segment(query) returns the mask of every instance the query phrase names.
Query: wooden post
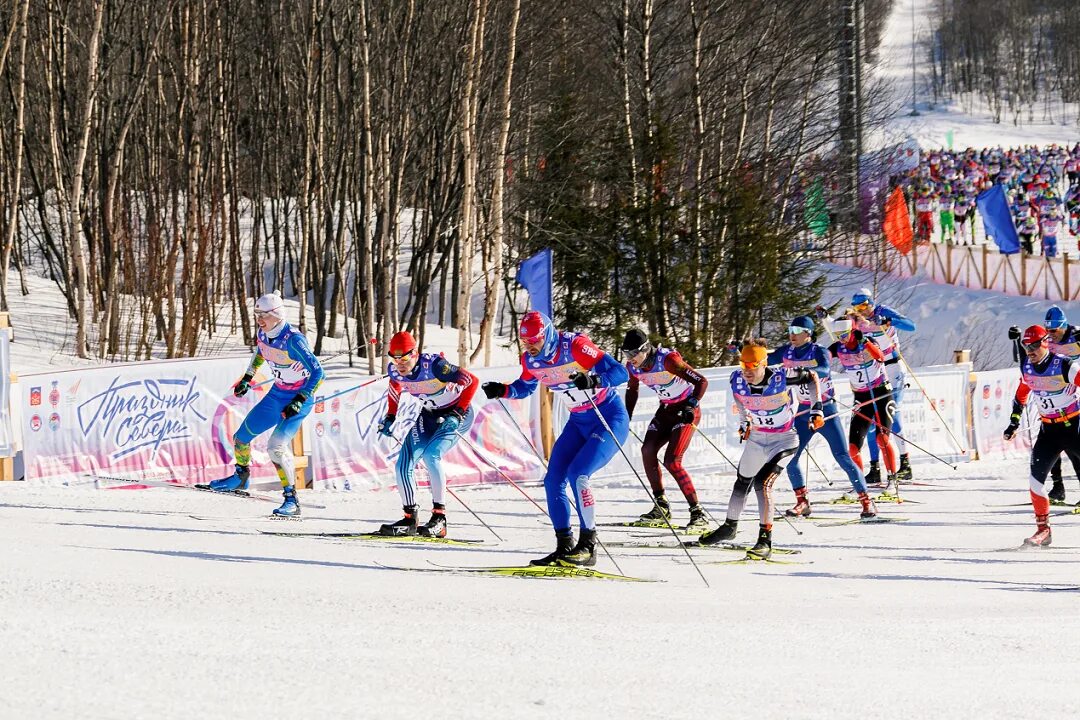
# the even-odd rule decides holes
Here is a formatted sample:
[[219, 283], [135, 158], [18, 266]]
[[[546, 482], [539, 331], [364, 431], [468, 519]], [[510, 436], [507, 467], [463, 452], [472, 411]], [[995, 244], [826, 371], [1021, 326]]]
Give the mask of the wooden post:
[[547, 388], [542, 386], [540, 389], [540, 416], [542, 444], [544, 453], [546, 459], [550, 459], [554, 438], [552, 424], [552, 394]]
[[960, 350], [954, 350], [954, 358], [953, 360], [954, 364], [971, 363], [971, 353], [970, 349], [962, 349]]
[[981, 285], [983, 290], [989, 289], [987, 286], [989, 282], [988, 269], [988, 253], [986, 245], [984, 243], [981, 247], [982, 251], [982, 280]]
[[1062, 263], [1063, 273], [1063, 279], [1064, 297], [1060, 299], [1064, 301], [1069, 301], [1071, 297], [1070, 292], [1070, 281], [1069, 256], [1064, 254]]
[[301, 427], [292, 439], [291, 447], [294, 457], [295, 479], [295, 487], [298, 489], [305, 489], [309, 487], [306, 475], [306, 470], [309, 464], [308, 457], [304, 454], [303, 441], [303, 428]]
[[[974, 440], [974, 428], [973, 403], [970, 399], [976, 386], [976, 374], [973, 372], [969, 372], [969, 383], [967, 396], [969, 399], [966, 416], [966, 435], [969, 449], [968, 451], [972, 460], [978, 460], [978, 453], [976, 444]], [[954, 350], [954, 358], [953, 362], [956, 364], [965, 364], [971, 362], [971, 353], [970, 349]]]

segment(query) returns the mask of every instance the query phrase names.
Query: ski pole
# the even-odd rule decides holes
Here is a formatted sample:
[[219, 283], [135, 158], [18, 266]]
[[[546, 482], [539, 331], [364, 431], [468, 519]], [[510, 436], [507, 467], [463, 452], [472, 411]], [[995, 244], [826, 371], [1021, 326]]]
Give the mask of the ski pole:
[[901, 362], [916, 383], [937, 417], [941, 422], [951, 439], [962, 455], [966, 455], [967, 451], [960, 443], [948, 424], [938, 410], [935, 403], [930, 397], [916, 374], [897, 348], [897, 354]]
[[546, 470], [548, 466], [546, 461], [534, 444], [531, 438], [528, 437], [515, 418], [508, 407], [504, 402], [502, 398], [498, 398], [498, 402], [509, 418], [511, 422], [525, 440], [536, 455], [545, 469]]
[[[694, 427], [703, 438], [735, 469], [737, 475], [738, 477], [738, 466], [730, 460], [722, 450], [699, 428], [695, 425]], [[791, 527], [796, 533], [796, 534], [801, 536], [804, 533], [796, 527], [785, 515], [780, 515]]]
[[[706, 515], [709, 521], [716, 524], [719, 524], [708, 509], [699, 501], [699, 504]], [[644, 441], [638, 434], [631, 429], [629, 431], [635, 438], [638, 442], [644, 445]], [[696, 424], [694, 427], [696, 428]]]
[[607, 421], [603, 416], [591, 393], [586, 392], [586, 395], [598, 419], [616, 445], [633, 472], [643, 489], [652, 501], [659, 514], [665, 518], [665, 523], [675, 539], [678, 545], [684, 552], [707, 587], [710, 586], [702, 571], [681, 539], [668, 518], [661, 511], [655, 499], [637, 470], [632, 464], [621, 443], [614, 434]]
[[[814, 465], [822, 476], [826, 479], [828, 485], [832, 487], [833, 482], [823, 470], [819, 464], [810, 452], [808, 447], [809, 443], [808, 441], [805, 451], [809, 459]], [[812, 436], [810, 439], [813, 440]]]
[[[447, 492], [460, 504], [479, 522], [499, 540], [504, 541], [481, 517], [450, 488], [448, 482], [444, 486]], [[389, 437], [396, 442], [401, 449], [403, 442], [391, 434]], [[460, 433], [454, 432], [460, 437], [462, 437]]]
[[[907, 444], [912, 446], [929, 456], [945, 464], [954, 470], [958, 469], [957, 465], [949, 462], [922, 447], [911, 440], [882, 426], [875, 416], [871, 418], [855, 410], [855, 414], [864, 419], [870, 420], [878, 429], [879, 432], [883, 430], [888, 434], [890, 434], [903, 440]], [[838, 401], [837, 402], [848, 407], [845, 403]]]
[[466, 503], [447, 484], [446, 491], [461, 505], [479, 522], [499, 540], [501, 541], [505, 540], [489, 525]]
[[360, 389], [379, 381], [387, 378], [387, 375], [383, 375], [352, 387], [321, 398], [319, 401], [324, 402]]
[[547, 517], [549, 517], [547, 510], [540, 505], [522, 488], [515, 482], [500, 468], [491, 460], [484, 455], [477, 446], [473, 443], [464, 435], [459, 432], [458, 435], [467, 446], [471, 448], [476, 455], [493, 469], [509, 484], [523, 495], [538, 509]]

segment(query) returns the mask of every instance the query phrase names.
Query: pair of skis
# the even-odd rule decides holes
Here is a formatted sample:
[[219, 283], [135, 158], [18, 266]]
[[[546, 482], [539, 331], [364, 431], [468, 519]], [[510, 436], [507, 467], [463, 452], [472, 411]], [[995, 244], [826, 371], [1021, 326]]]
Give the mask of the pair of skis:
[[[95, 480], [118, 484], [122, 486], [165, 488], [204, 493], [212, 493], [216, 495], [225, 496], [248, 500], [253, 500], [277, 504], [281, 503], [282, 498], [245, 490], [225, 491], [212, 490], [208, 485], [188, 485], [162, 480], [156, 480], [144, 478], [130, 478], [107, 475], [86, 473], [84, 477]], [[325, 505], [309, 502], [305, 500], [302, 507], [314, 509], [326, 509]]]

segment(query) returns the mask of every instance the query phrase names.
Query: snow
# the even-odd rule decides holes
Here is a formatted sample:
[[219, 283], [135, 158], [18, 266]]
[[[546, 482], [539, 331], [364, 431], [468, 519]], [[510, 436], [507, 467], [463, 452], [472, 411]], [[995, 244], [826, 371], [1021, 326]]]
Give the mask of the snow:
[[[1074, 121], [1078, 114], [1074, 105], [1067, 113], [1054, 103], [1055, 113], [1047, 114], [1041, 106], [1032, 118], [1024, 112], [1014, 122], [1011, 116], [996, 124], [990, 112], [972, 100], [972, 112], [965, 112], [962, 103], [955, 100], [933, 103], [929, 83], [929, 63], [926, 46], [931, 34], [930, 15], [938, 4], [930, 0], [894, 0], [878, 54], [878, 62], [868, 69], [871, 83], [880, 83], [885, 89], [886, 115], [889, 119], [884, 127], [868, 132], [864, 140], [865, 150], [883, 148], [912, 136], [924, 148], [948, 148], [947, 133], [953, 132], [953, 148], [1067, 144], [1071, 145], [1080, 140], [1080, 129]], [[911, 116], [913, 23], [915, 30], [915, 93], [919, 115]]]
[[[480, 547], [401, 545], [272, 536], [259, 531], [365, 531], [398, 515], [396, 494], [302, 491], [301, 500], [326, 504], [326, 510], [307, 509], [301, 522], [269, 520], [265, 504], [177, 489], [121, 490], [0, 483], [0, 653], [6, 673], [0, 716], [47, 718], [241, 718], [332, 717], [544, 718], [748, 716], [767, 718], [956, 718], [1073, 717], [1080, 707], [1066, 680], [1077, 671], [1080, 515], [1054, 519], [1054, 547], [1030, 552], [984, 552], [1018, 545], [1034, 528], [1027, 490], [1027, 460], [915, 466], [918, 476], [941, 487], [904, 487], [904, 496], [922, 504], [882, 505], [882, 514], [909, 518], [903, 523], [822, 527], [808, 521], [774, 525], [775, 545], [802, 550], [791, 565], [726, 566], [706, 563], [739, 557], [725, 551], [693, 551], [711, 587], [706, 588], [680, 550], [609, 547], [621, 571], [655, 583], [498, 578], [396, 570], [385, 566], [433, 570], [428, 561], [451, 565], [520, 564], [551, 551], [552, 529], [529, 502], [505, 485], [455, 490], [506, 540], [498, 542], [455, 501], [448, 508], [452, 536], [486, 540]], [[1009, 367], [1006, 327], [1040, 322], [1047, 303], [827, 266], [826, 304], [865, 286], [918, 322], [917, 332], [900, 334], [910, 365], [948, 362], [954, 349], [970, 347], [977, 367]], [[52, 282], [28, 274], [31, 296], [20, 296], [12, 273], [13, 370], [23, 373], [82, 364], [71, 352], [74, 327]], [[1046, 124], [1016, 128], [923, 102], [915, 119], [900, 114], [867, 147], [881, 146], [910, 134], [926, 145], [943, 145], [946, 130], [955, 130], [955, 146], [1063, 142], [1080, 139], [1077, 129]], [[928, 0], [896, 0], [878, 73], [893, 86], [897, 108], [910, 96], [911, 3], [921, 24]], [[599, 522], [630, 519], [648, 508], [644, 490], [634, 480], [595, 487]], [[833, 486], [810, 485], [816, 519], [854, 517], [856, 507], [822, 503], [844, 490], [838, 477]], [[731, 477], [696, 477], [703, 503], [717, 519], [724, 515]], [[457, 331], [428, 325], [426, 348], [456, 356]], [[208, 353], [246, 351], [224, 316]], [[753, 541], [757, 506], [750, 499], [738, 539]], [[513, 365], [517, 354], [505, 339], [491, 364]], [[600, 538], [615, 544], [637, 532], [604, 527]], [[678, 520], [686, 521], [686, 507], [673, 486], [668, 490]], [[794, 501], [784, 477], [775, 492], [780, 508]], [[1080, 498], [1076, 479], [1066, 479], [1071, 501]], [[1066, 313], [1080, 320], [1080, 303], [1067, 303]], [[327, 342], [328, 354], [345, 347], [344, 338]], [[603, 555], [597, 569], [618, 571]], [[527, 489], [539, 501], [544, 491], [534, 484]]]
[[[1075, 717], [1080, 703], [1067, 689], [1080, 636], [1075, 617], [1080, 518], [1055, 519], [1053, 549], [1024, 552], [978, 552], [1016, 546], [1034, 530], [1029, 507], [986, 507], [1027, 500], [1025, 461], [997, 464], [982, 462], [925, 474], [942, 487], [904, 489], [904, 496], [923, 504], [881, 507], [883, 514], [910, 518], [907, 523], [822, 527], [800, 520], [801, 536], [781, 521], [775, 527], [775, 545], [800, 549], [796, 565], [723, 566], [706, 562], [739, 557], [724, 551], [694, 551], [711, 587], [706, 588], [679, 550], [609, 548], [624, 573], [663, 582], [648, 583], [479, 577], [385, 569], [382, 565], [431, 569], [428, 560], [449, 565], [519, 564], [549, 551], [554, 536], [534, 507], [507, 486], [462, 490], [458, 494], [507, 540], [499, 544], [460, 506], [448, 507], [452, 534], [491, 541], [478, 549], [442, 546], [401, 546], [263, 535], [259, 531], [362, 531], [397, 515], [397, 498], [388, 494], [305, 493], [330, 509], [308, 510], [302, 522], [260, 520], [266, 505], [182, 490], [106, 490], [0, 485], [0, 540], [9, 550], [0, 557], [0, 648], [6, 672], [3, 716], [40, 718], [187, 717], [410, 717], [430, 713], [442, 718], [698, 717], [725, 714], [802, 718], [1021, 717], [1037, 707], [1041, 717]], [[627, 519], [647, 508], [644, 492], [636, 485], [597, 489], [600, 522]], [[855, 507], [820, 503], [844, 489], [811, 486], [816, 517], [853, 518]], [[725, 482], [702, 494], [709, 511], [721, 518], [730, 486]], [[753, 540], [757, 511], [751, 499], [738, 539]], [[601, 539], [628, 541], [631, 531], [608, 529]], [[793, 498], [782, 479], [778, 504]], [[677, 518], [685, 520], [685, 505], [672, 499]], [[601, 556], [596, 569], [616, 570]]]

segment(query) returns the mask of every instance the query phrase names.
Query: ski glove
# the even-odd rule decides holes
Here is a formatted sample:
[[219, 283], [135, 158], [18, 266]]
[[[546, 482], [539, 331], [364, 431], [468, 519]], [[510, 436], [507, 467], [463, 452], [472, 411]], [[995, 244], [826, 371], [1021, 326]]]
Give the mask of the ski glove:
[[248, 372], [244, 374], [240, 380], [233, 385], [233, 393], [235, 397], [242, 397], [250, 390], [253, 373]]
[[1017, 326], [1011, 326], [1008, 330], [1008, 339], [1013, 340], [1019, 340], [1021, 337], [1021, 329]]
[[810, 412], [809, 423], [810, 428], [814, 431], [820, 430], [824, 425], [824, 417], [822, 408], [820, 404], [815, 404]]
[[748, 439], [751, 432], [752, 427], [750, 422], [743, 421], [739, 426], [738, 432], [740, 439], [740, 443]]
[[283, 409], [281, 413], [282, 417], [286, 419], [292, 418], [300, 413], [303, 405], [306, 401], [307, 397], [301, 393], [297, 393], [292, 399]]
[[442, 425], [444, 422], [452, 420], [459, 426], [465, 417], [467, 410], [458, 406], [452, 406], [445, 414], [438, 417], [437, 424]]
[[388, 437], [392, 437], [392, 427], [396, 419], [396, 414], [388, 413], [380, 422], [378, 426], [378, 433]]
[[692, 424], [695, 420], [695, 406], [687, 404], [677, 413], [677, 418], [681, 424]]
[[1013, 413], [1010, 417], [1010, 422], [1003, 434], [1004, 439], [1008, 441], [1012, 440], [1015, 436], [1019, 427], [1021, 416], [1017, 413]]
[[481, 385], [481, 387], [485, 395], [489, 399], [493, 399], [506, 397], [507, 388], [508, 386], [502, 383], [494, 382], [486, 382]]
[[596, 375], [577, 372], [570, 376], [571, 381], [578, 390], [590, 390], [601, 386], [601, 379]]

